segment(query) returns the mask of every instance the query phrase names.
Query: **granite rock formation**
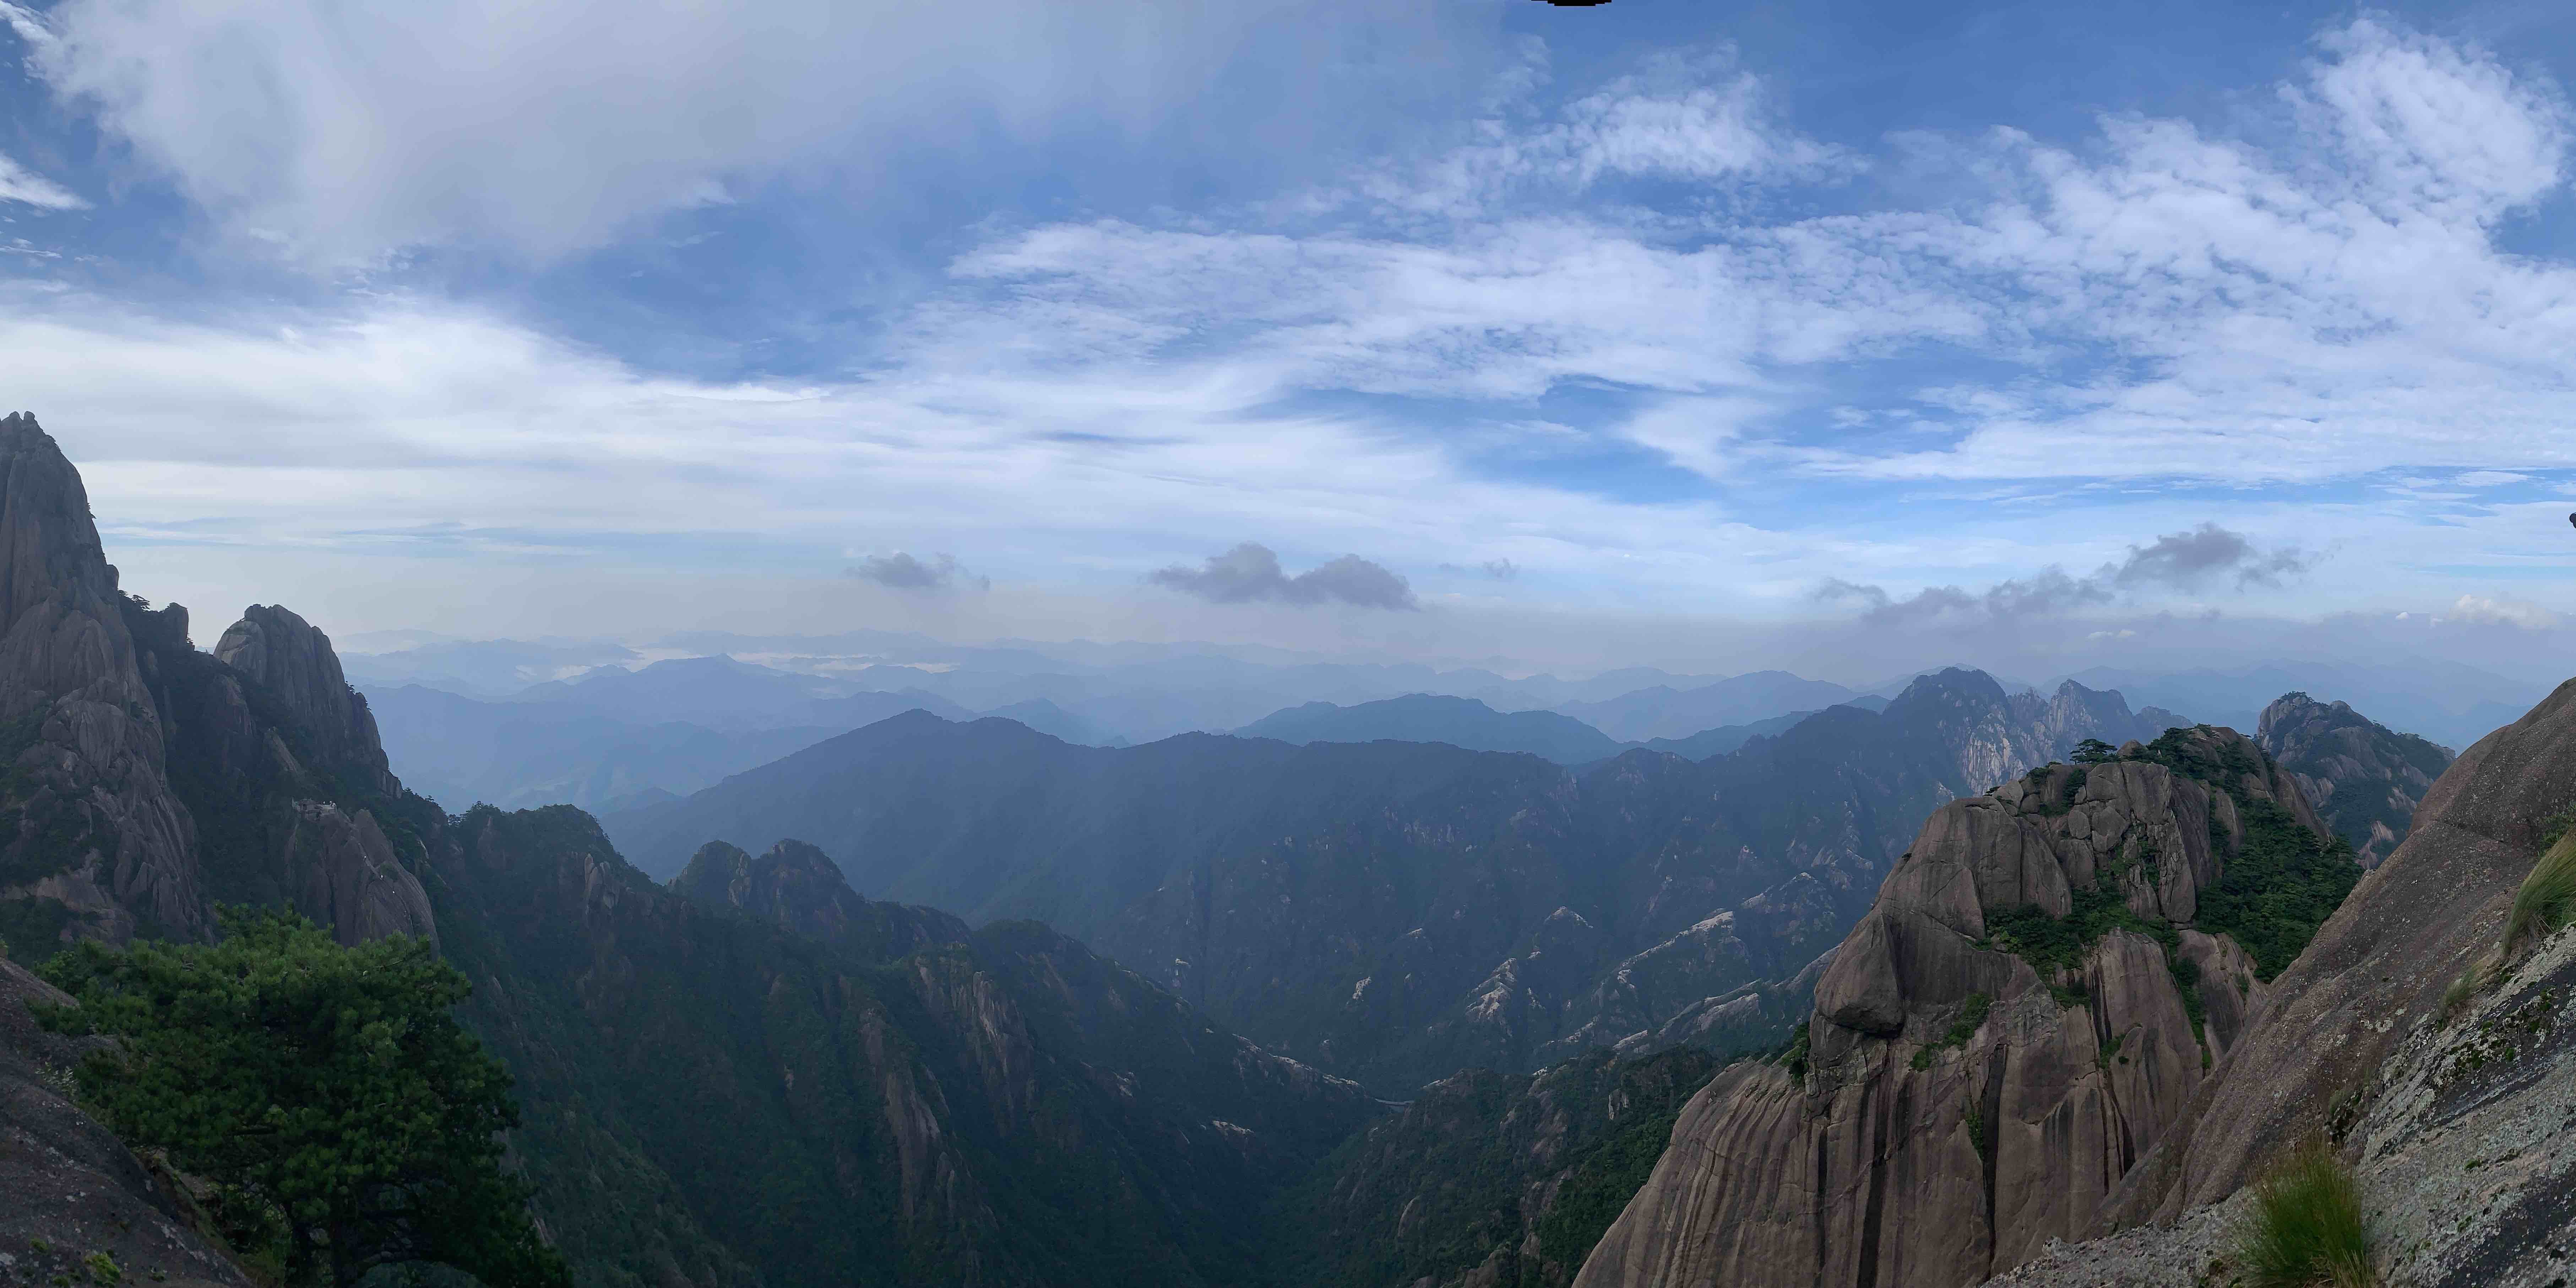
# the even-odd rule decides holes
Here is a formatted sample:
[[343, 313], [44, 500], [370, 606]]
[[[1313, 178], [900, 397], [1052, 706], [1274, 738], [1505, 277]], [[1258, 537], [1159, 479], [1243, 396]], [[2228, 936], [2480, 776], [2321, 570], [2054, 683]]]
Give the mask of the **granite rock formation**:
[[2107, 764], [2054, 765], [1934, 812], [1819, 980], [1804, 1047], [1781, 1062], [1740, 1062], [1719, 1075], [1684, 1111], [1652, 1176], [1583, 1266], [1581, 1288], [1700, 1284], [1901, 1285], [1941, 1288], [1976, 1283], [2092, 1228], [2143, 1157], [2182, 1123], [2212, 1068], [2243, 1040], [2268, 995], [2255, 959], [2229, 934], [2193, 924], [2249, 906], [2229, 871], [2275, 863], [2282, 845], [2357, 876], [2294, 782], [2241, 734], [2202, 727], [2174, 731]]
[[107, 563], [78, 474], [31, 415], [0, 417], [0, 764], [0, 930], [23, 940], [81, 932], [121, 942], [142, 928], [191, 937], [207, 926], [190, 818], [164, 778], [166, 731], [150, 697], [124, 617], [128, 603]]
[[2271, 702], [2260, 715], [2257, 740], [2264, 750], [2292, 774], [2328, 825], [2351, 842], [2364, 867], [2375, 867], [2401, 844], [2424, 794], [2453, 761], [2453, 752], [2418, 736], [2395, 732], [2363, 717], [2343, 702], [2322, 703], [2295, 691]]
[[285, 607], [253, 605], [220, 637], [213, 654], [252, 682], [265, 687], [308, 740], [314, 758], [367, 789], [389, 795], [398, 791], [366, 700], [348, 683], [328, 636]]

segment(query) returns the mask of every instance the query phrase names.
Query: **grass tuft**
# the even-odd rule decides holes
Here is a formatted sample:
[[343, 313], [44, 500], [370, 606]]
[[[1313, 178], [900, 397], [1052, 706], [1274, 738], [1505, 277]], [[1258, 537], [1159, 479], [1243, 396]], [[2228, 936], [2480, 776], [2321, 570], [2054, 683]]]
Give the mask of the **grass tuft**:
[[2538, 860], [2518, 890], [2504, 931], [2503, 946], [2508, 954], [2528, 940], [2544, 937], [2576, 920], [2576, 830], [2560, 836]]
[[2379, 1281], [2371, 1263], [2370, 1235], [2353, 1173], [2322, 1139], [2301, 1146], [2257, 1185], [2251, 1218], [2241, 1232], [2233, 1259], [2244, 1268], [2247, 1288], [2306, 1288], [2327, 1284], [2335, 1288], [2377, 1288]]

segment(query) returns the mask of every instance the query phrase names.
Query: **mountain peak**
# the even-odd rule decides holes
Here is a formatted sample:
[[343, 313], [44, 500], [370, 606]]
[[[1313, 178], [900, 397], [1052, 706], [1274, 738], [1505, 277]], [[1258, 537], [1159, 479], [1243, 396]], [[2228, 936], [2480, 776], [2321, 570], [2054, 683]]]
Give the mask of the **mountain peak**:
[[260, 682], [282, 703], [307, 736], [325, 768], [354, 775], [375, 790], [391, 796], [398, 790], [383, 750], [377, 726], [366, 701], [348, 683], [329, 636], [284, 606], [253, 605], [224, 633], [213, 650], [216, 658]]

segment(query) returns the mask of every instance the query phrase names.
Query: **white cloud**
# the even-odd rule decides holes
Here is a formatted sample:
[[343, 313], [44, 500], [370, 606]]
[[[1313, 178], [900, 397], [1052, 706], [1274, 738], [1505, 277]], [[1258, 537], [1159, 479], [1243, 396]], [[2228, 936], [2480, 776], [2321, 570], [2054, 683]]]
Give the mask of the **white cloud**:
[[49, 210], [87, 209], [89, 202], [41, 175], [32, 172], [11, 158], [0, 154], [0, 202], [17, 202]]
[[2484, 625], [2506, 625], [2532, 630], [2551, 630], [2563, 620], [2561, 615], [2533, 602], [2507, 597], [2463, 595], [2453, 605], [2447, 614], [2448, 620]]
[[543, 258], [603, 241], [632, 219], [710, 201], [738, 176], [755, 182], [783, 170], [851, 167], [866, 176], [890, 154], [957, 147], [988, 131], [1037, 139], [1076, 119], [1082, 128], [1142, 132], [1251, 58], [1287, 85], [1328, 89], [1311, 72], [1351, 41], [1433, 40], [1421, 56], [1438, 65], [1438, 38], [1464, 21], [1446, 11], [1398, 16], [1348, 0], [1151, 0], [1110, 10], [1038, 0], [791, 0], [613, 5], [577, 0], [435, 0], [355, 6], [320, 0], [64, 0], [40, 16], [13, 5], [5, 15], [35, 45], [36, 64], [60, 95], [95, 108], [102, 122], [237, 232], [272, 239], [297, 258], [323, 264], [363, 262], [401, 246], [465, 241]]
[[2463, 473], [2454, 477], [2451, 482], [2458, 486], [2477, 488], [2495, 487], [2531, 481], [2532, 475], [2509, 471], [2479, 470]]

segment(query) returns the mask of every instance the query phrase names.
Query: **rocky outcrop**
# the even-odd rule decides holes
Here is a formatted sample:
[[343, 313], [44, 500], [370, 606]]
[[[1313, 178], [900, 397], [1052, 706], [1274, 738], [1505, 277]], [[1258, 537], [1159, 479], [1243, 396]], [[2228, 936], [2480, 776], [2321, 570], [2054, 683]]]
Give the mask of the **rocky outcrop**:
[[165, 780], [165, 730], [150, 698], [125, 621], [126, 600], [107, 564], [78, 473], [31, 415], [0, 417], [0, 766], [0, 911], [19, 936], [89, 934], [120, 942], [145, 926], [185, 938], [203, 933], [207, 920], [193, 852], [194, 828]]
[[1582, 1288], [1640, 1288], [1671, 1284], [1966, 1286], [2091, 1229], [2145, 1154], [2184, 1122], [2211, 1069], [2247, 1036], [2268, 990], [2234, 932], [2205, 924], [2266, 904], [2246, 874], [2316, 863], [2357, 875], [2289, 777], [2232, 730], [2177, 729], [2106, 764], [2054, 765], [1934, 812], [1819, 980], [1804, 1049], [1778, 1063], [1743, 1062], [1725, 1071], [1686, 1108], [1653, 1175], [1583, 1267]]
[[28, 1004], [63, 1006], [71, 999], [14, 964], [0, 958], [0, 1285], [118, 1282], [95, 1268], [94, 1256], [107, 1257], [124, 1281], [247, 1288], [251, 1281], [192, 1228], [188, 1200], [70, 1101], [71, 1071], [98, 1040], [48, 1033], [38, 1026]]
[[[2335, 1126], [2336, 1112], [2415, 1114], [2388, 1101], [2392, 1086], [2407, 1079], [2410, 1060], [2396, 1058], [2412, 1042], [2430, 1052], [2412, 1063], [2439, 1062], [2475, 1029], [2442, 1024], [2444, 995], [2454, 981], [2493, 950], [2516, 891], [2536, 861], [2542, 839], [2576, 804], [2576, 682], [2569, 682], [2517, 721], [2466, 750], [2423, 798], [2409, 838], [2359, 885], [2294, 965], [2275, 981], [2275, 995], [2218, 1081], [2192, 1106], [2190, 1128], [2162, 1144], [2105, 1225], [2168, 1220], [2239, 1190], [2288, 1145]], [[2529, 1001], [2547, 981], [2523, 978], [2478, 992], [2478, 1005], [2490, 1014]], [[2474, 1105], [2452, 1097], [2417, 1122], [2437, 1125]], [[2518, 1066], [2524, 1074], [2547, 1067], [2535, 1062]]]
[[399, 792], [382, 747], [376, 723], [364, 698], [347, 681], [328, 636], [285, 607], [253, 605], [220, 637], [213, 655], [267, 691], [307, 739], [315, 760], [372, 792], [389, 795]]
[[302, 874], [293, 902], [301, 913], [332, 931], [338, 942], [352, 946], [399, 933], [437, 941], [434, 917], [420, 880], [402, 864], [372, 812], [361, 808], [352, 816], [329, 802], [302, 800], [290, 804], [293, 815], [283, 853], [288, 871]]
[[2329, 826], [2350, 841], [2364, 867], [2376, 867], [2406, 838], [2417, 807], [2432, 784], [2452, 763], [2453, 752], [2418, 736], [2395, 732], [2363, 717], [2341, 701], [2323, 704], [2298, 691], [2279, 697], [2262, 711], [2256, 741], [2292, 775]]
[[838, 866], [821, 849], [793, 839], [782, 839], [758, 859], [725, 842], [709, 842], [671, 884], [672, 892], [701, 902], [729, 906], [800, 933], [849, 945], [872, 959], [891, 960], [944, 944], [963, 943], [971, 937], [967, 924], [954, 916], [931, 909], [866, 900], [849, 888]]

